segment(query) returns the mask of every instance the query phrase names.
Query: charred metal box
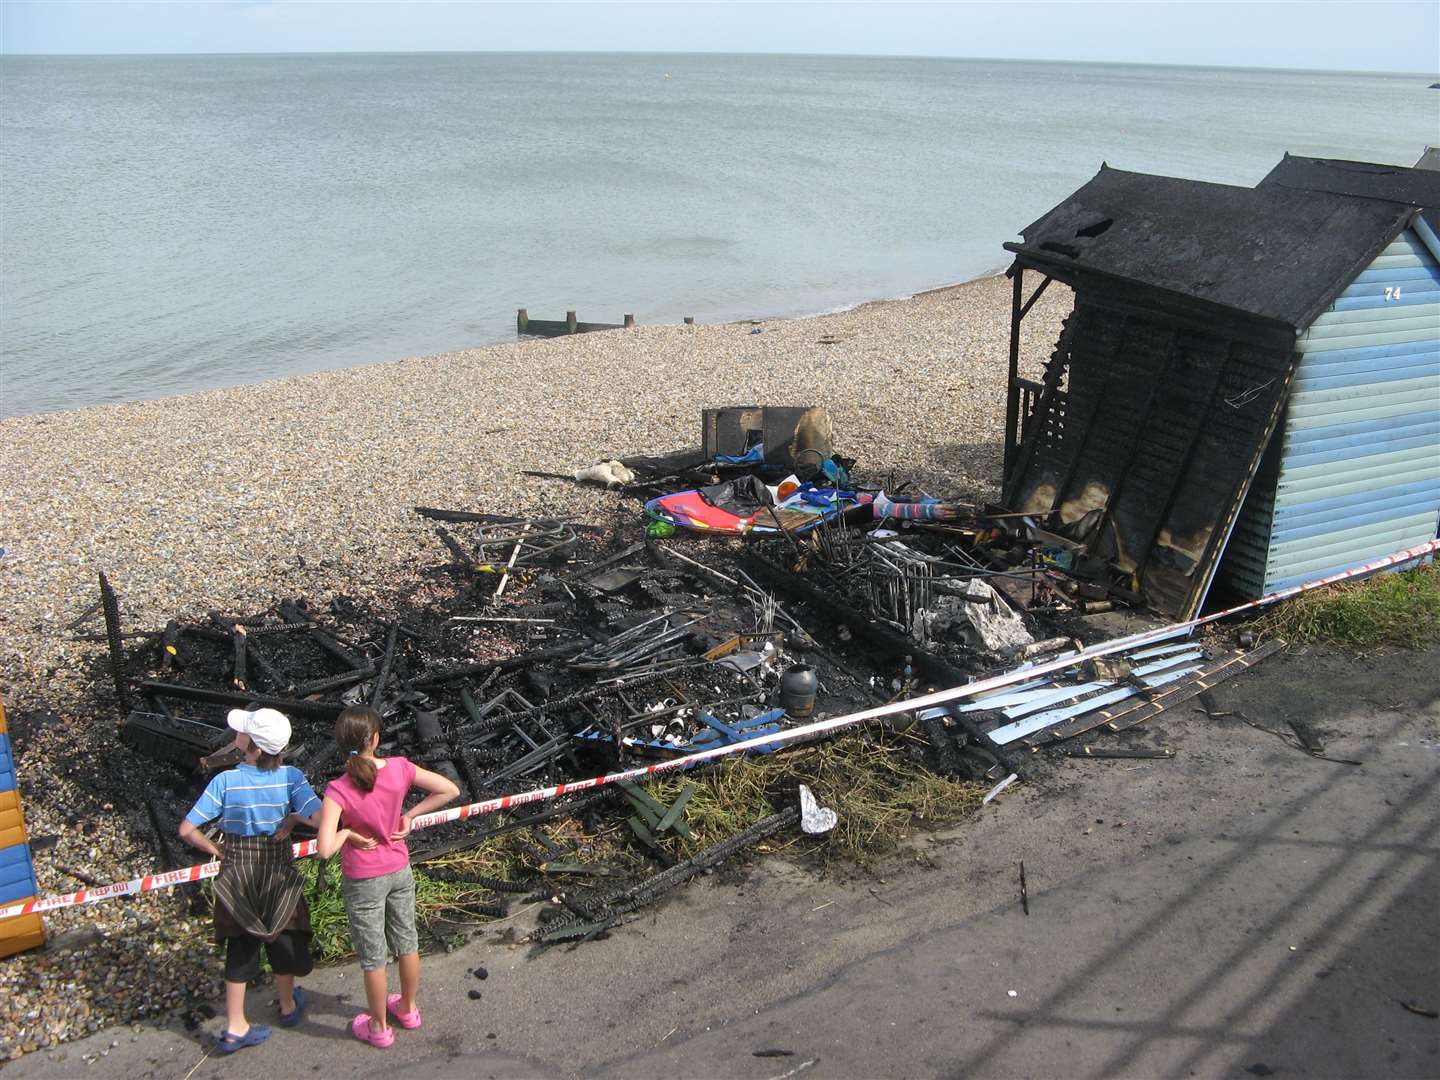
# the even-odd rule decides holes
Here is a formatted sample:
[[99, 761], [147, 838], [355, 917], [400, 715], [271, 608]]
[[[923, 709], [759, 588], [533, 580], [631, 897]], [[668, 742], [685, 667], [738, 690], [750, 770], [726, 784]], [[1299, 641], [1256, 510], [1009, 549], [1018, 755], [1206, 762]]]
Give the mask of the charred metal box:
[[804, 464], [815, 465], [832, 455], [833, 427], [827, 410], [822, 407], [782, 407], [745, 405], [702, 410], [702, 444], [707, 460], [713, 460], [718, 456], [741, 456], [756, 445], [763, 445], [764, 463], [779, 465]]
[[213, 754], [233, 738], [233, 732], [197, 721], [174, 718], [158, 713], [134, 710], [129, 715], [122, 728], [122, 738], [137, 750], [156, 760], [169, 762], [189, 771], [193, 771], [201, 758]]

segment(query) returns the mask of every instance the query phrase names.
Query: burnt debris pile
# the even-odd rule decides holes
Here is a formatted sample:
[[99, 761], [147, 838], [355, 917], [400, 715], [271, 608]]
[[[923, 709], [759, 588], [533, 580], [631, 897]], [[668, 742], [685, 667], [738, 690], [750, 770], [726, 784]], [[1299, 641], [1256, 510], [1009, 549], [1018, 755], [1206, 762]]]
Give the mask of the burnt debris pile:
[[[343, 767], [330, 730], [347, 705], [369, 703], [384, 716], [381, 752], [406, 756], [455, 780], [468, 804], [775, 734], [745, 752], [753, 759], [802, 744], [783, 733], [802, 724], [969, 683], [984, 673], [1044, 664], [1044, 672], [997, 690], [914, 711], [896, 708], [870, 731], [904, 740], [906, 754], [932, 772], [993, 786], [1022, 771], [1020, 754], [1108, 725], [1135, 724], [1253, 662], [1254, 656], [1213, 656], [1185, 638], [1103, 661], [1085, 662], [1084, 642], [1112, 635], [1139, 616], [1115, 611], [1118, 590], [1068, 544], [1015, 515], [856, 479], [854, 462], [836, 455], [824, 410], [706, 410], [703, 448], [579, 469], [584, 481], [609, 483], [622, 497], [611, 525], [417, 507], [434, 532], [420, 588], [381, 611], [339, 595], [323, 603], [295, 598], [258, 613], [178, 616], [161, 629], [122, 632], [121, 599], [101, 576], [102, 603], [124, 742], [161, 764], [145, 806], [163, 855], [177, 859], [166, 834], [208, 774], [234, 760], [225, 712], [261, 703], [287, 712], [296, 732], [288, 757], [319, 789]], [[611, 785], [424, 830], [412, 839], [416, 861], [433, 862], [518, 829], [567, 818], [620, 835], [655, 873], [626, 873], [586, 905], [572, 901], [549, 920], [548, 941], [596, 934], [660, 892], [797, 820], [793, 773], [779, 813], [747, 820], [734, 833], [697, 850], [686, 823], [693, 782], [664, 802], [631, 784]], [[536, 829], [533, 865], [574, 869], [571, 847], [559, 851]]]

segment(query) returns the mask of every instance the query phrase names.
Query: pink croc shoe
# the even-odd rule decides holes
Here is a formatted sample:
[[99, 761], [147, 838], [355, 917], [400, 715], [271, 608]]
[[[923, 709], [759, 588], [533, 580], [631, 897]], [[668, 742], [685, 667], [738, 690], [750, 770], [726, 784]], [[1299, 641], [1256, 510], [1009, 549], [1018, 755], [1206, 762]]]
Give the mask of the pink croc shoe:
[[421, 1012], [418, 1006], [412, 1011], [408, 1013], [402, 1013], [398, 1011], [397, 1006], [401, 999], [401, 995], [397, 993], [387, 996], [387, 1008], [390, 1014], [401, 1027], [408, 1030], [414, 1030], [420, 1028], [422, 1024]]
[[359, 1013], [351, 1023], [351, 1033], [358, 1039], [380, 1049], [388, 1048], [393, 1045], [395, 1037], [393, 1029], [387, 1027], [383, 1030], [378, 1032], [372, 1031], [370, 1026], [371, 1016], [367, 1013]]

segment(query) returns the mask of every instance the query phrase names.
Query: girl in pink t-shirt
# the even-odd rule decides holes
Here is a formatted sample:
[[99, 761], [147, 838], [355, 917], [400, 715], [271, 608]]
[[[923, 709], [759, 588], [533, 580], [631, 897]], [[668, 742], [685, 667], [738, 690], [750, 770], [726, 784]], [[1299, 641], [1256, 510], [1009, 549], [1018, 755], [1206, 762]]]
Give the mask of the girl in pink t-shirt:
[[[327, 786], [321, 810], [317, 847], [323, 859], [341, 851], [342, 889], [354, 947], [361, 962], [369, 1012], [357, 1015], [350, 1026], [353, 1036], [380, 1049], [393, 1045], [394, 1033], [387, 1020], [387, 1011], [406, 1030], [421, 1027], [421, 1017], [417, 1002], [420, 969], [415, 914], [415, 887], [406, 841], [413, 818], [442, 807], [460, 794], [457, 786], [442, 775], [417, 767], [404, 757], [376, 758], [381, 717], [370, 706], [352, 706], [339, 714], [334, 738], [346, 758], [346, 774]], [[400, 975], [401, 993], [387, 995], [387, 950], [395, 955]], [[407, 813], [403, 802], [413, 786], [429, 794]]]

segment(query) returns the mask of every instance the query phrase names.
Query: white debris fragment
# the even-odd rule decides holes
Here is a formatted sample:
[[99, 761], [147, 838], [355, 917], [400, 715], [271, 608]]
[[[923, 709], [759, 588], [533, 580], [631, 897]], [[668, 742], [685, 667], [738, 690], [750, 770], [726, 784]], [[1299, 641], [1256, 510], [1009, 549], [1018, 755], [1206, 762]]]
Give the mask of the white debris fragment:
[[635, 474], [619, 460], [603, 461], [591, 466], [576, 470], [573, 475], [577, 481], [598, 483], [610, 487], [616, 487], [631, 483], [635, 480]]
[[987, 804], [1000, 794], [1005, 789], [1018, 779], [1018, 774], [1012, 773], [997, 784], [986, 794], [982, 800], [982, 806]]
[[806, 833], [813, 835], [826, 833], [835, 827], [839, 819], [833, 809], [820, 807], [817, 801], [807, 786], [800, 784], [799, 791], [802, 830]]

